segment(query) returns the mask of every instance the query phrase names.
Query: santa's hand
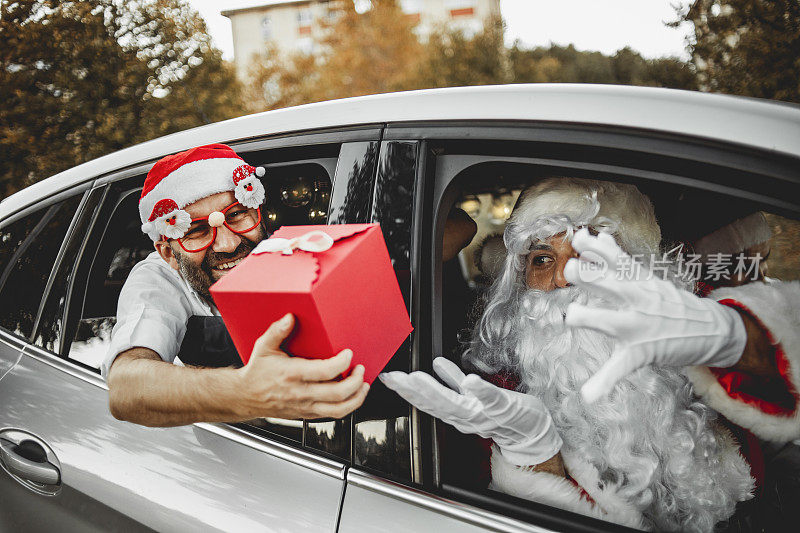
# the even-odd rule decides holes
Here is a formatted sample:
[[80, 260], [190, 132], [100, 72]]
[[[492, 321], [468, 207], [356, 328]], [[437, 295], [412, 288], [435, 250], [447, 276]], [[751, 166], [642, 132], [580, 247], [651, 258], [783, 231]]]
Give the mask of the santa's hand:
[[[584, 384], [581, 390], [584, 399], [590, 403], [609, 393], [618, 381], [645, 365], [680, 367], [701, 365], [719, 367], [731, 367], [741, 358], [746, 342], [746, 332], [741, 318], [735, 310], [709, 299], [700, 298], [666, 280], [659, 279], [643, 266], [632, 276], [624, 276], [619, 267], [633, 265], [633, 261], [616, 243], [610, 235], [602, 233], [592, 237], [585, 228], [574, 235], [572, 246], [580, 255], [580, 259], [570, 259], [565, 267], [564, 275], [567, 281], [603, 297], [620, 303], [620, 310], [593, 308], [574, 303], [567, 308], [566, 325], [574, 327], [587, 327], [604, 333], [616, 339], [618, 347], [601, 369]], [[594, 264], [594, 268], [586, 268], [586, 260]]]
[[465, 375], [453, 362], [439, 356], [433, 362], [434, 371], [450, 388], [443, 386], [430, 375], [419, 371], [408, 374], [398, 371], [385, 373], [379, 376], [383, 383], [419, 409], [453, 426], [463, 433], [474, 434], [493, 439], [506, 459], [517, 465], [533, 465], [541, 463], [555, 455], [561, 448], [562, 442], [553, 424], [549, 411], [539, 399], [533, 396], [497, 387], [485, 381], [475, 374]]

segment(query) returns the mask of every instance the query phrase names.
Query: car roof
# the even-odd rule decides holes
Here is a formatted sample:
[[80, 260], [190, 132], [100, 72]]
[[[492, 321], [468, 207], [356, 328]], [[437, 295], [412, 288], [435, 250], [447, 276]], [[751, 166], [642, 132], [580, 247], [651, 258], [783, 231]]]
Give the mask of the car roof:
[[800, 158], [800, 106], [758, 99], [658, 88], [585, 84], [512, 84], [514, 85], [462, 87], [413, 91], [356, 97], [310, 104], [249, 115], [175, 133], [118, 151], [74, 167], [30, 186], [0, 202], [0, 217], [16, 211], [47, 195], [51, 195], [111, 171], [154, 160], [162, 156], [195, 146], [218, 142], [231, 142], [256, 137], [300, 131], [371, 124], [429, 121], [531, 121], [612, 126], [691, 136], [732, 143]]

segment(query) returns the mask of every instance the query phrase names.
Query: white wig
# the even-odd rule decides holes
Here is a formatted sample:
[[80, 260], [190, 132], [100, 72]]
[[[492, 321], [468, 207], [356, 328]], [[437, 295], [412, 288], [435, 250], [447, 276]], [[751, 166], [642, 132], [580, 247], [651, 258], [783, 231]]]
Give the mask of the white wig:
[[[635, 186], [572, 178], [548, 178], [523, 191], [505, 230], [504, 239], [508, 252], [501, 272], [488, 292], [486, 307], [476, 328], [471, 345], [464, 355], [464, 364], [485, 374], [511, 372], [521, 379], [518, 390], [538, 396], [545, 402], [564, 441], [562, 452], [566, 464], [577, 456], [597, 469], [604, 484], [614, 489], [645, 516], [647, 526], [661, 530], [710, 531], [716, 522], [731, 515], [737, 501], [749, 498], [753, 483], [736, 447], [714, 428], [716, 414], [694, 398], [691, 384], [675, 369], [645, 367], [619, 382], [612, 393], [592, 406], [584, 403], [579, 393], [580, 386], [607, 360], [613, 349], [613, 341], [603, 334], [583, 328], [566, 328], [562, 318], [569, 302], [590, 303], [596, 298], [576, 287], [546, 292], [528, 289], [525, 282], [525, 260], [533, 243], [564, 233], [568, 239], [577, 228], [587, 226], [599, 232], [609, 232], [626, 252], [632, 255], [658, 253], [661, 233], [651, 203]], [[683, 284], [673, 275], [675, 284]]]
[[661, 232], [650, 200], [633, 185], [566, 177], [547, 178], [524, 190], [518, 199], [504, 233], [504, 240], [507, 254], [503, 268], [487, 294], [487, 305], [473, 340], [494, 348], [493, 353], [485, 353], [480, 357], [471, 357], [468, 349], [464, 361], [482, 372], [491, 373], [509, 368], [514, 356], [512, 346], [506, 346], [503, 340], [509, 333], [510, 324], [521, 297], [527, 289], [524, 278], [526, 259], [533, 244], [561, 233], [570, 240], [576, 228], [589, 227], [596, 231], [612, 234], [620, 246], [629, 254], [648, 256], [659, 251]]

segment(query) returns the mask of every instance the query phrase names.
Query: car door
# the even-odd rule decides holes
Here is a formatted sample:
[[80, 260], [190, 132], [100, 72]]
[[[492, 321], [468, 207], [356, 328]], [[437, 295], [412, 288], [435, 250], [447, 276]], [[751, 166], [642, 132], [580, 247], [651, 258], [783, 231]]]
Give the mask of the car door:
[[[784, 280], [798, 280], [798, 246], [791, 238], [800, 231], [800, 209], [796, 159], [694, 137], [664, 136], [613, 128], [583, 128], [578, 125], [490, 124], [389, 124], [384, 134], [374, 199], [373, 220], [381, 222], [390, 248], [408, 245], [410, 310], [414, 327], [406, 370], [431, 371], [431, 360], [439, 354], [460, 362], [460, 344], [469, 340], [476, 317], [468, 312], [491, 283], [491, 261], [484, 261], [484, 245], [493, 238], [502, 243], [503, 228], [521, 188], [545, 176], [569, 176], [633, 183], [651, 197], [667, 240], [677, 239], [686, 221], [698, 215], [687, 207], [713, 202], [724, 210], [759, 210], [765, 213], [776, 235], [769, 272]], [[487, 460], [474, 440], [412, 408], [408, 414], [411, 451], [411, 475], [405, 478], [368, 465], [354, 464], [349, 470], [339, 531], [631, 531], [620, 526], [487, 489], [490, 473], [479, 465]], [[453, 209], [476, 210], [471, 216], [479, 220], [477, 236], [452, 264], [442, 264], [442, 243], [447, 215]], [[771, 489], [787, 498], [795, 494], [796, 477], [781, 478], [779, 462], [772, 468], [779, 471]], [[734, 530], [755, 530], [737, 516], [729, 526]], [[404, 234], [397, 244], [390, 240]], [[392, 408], [402, 413], [402, 404]], [[466, 453], [471, 445], [477, 453]]]
[[[432, 471], [430, 447], [432, 424], [376, 380], [365, 403], [355, 414], [353, 463], [347, 472], [347, 485], [339, 528], [339, 532], [382, 531], [545, 531], [516, 520], [487, 512], [474, 506], [460, 504], [426, 491], [422, 487], [430, 482]], [[409, 371], [420, 366], [419, 356], [430, 341], [431, 329], [424, 326], [431, 315], [424, 302], [430, 295], [430, 270], [414, 267], [431, 264], [431, 255], [426, 252], [427, 232], [421, 229], [430, 227], [432, 212], [415, 201], [416, 195], [424, 194], [425, 142], [397, 137], [381, 144], [378, 168], [368, 219], [348, 220], [354, 222], [370, 221], [380, 223], [401, 290], [406, 300], [415, 330], [389, 363], [387, 370]]]
[[[0, 388], [0, 438], [5, 435], [14, 472], [2, 474], [4, 499], [0, 505], [0, 530], [106, 531], [110, 530], [207, 531], [335, 531], [347, 462], [337, 450], [346, 445], [349, 458], [349, 440], [323, 438], [306, 447], [304, 441], [312, 426], [329, 436], [328, 426], [345, 427], [342, 421], [309, 422], [262, 419], [246, 424], [196, 424], [172, 428], [149, 428], [115, 420], [108, 411], [107, 388], [96, 367], [114, 317], [108, 303], [124, 281], [125, 271], [142, 253], [136, 237], [136, 191], [152, 161], [96, 180], [94, 188], [78, 197], [81, 205], [54, 260], [42, 256], [41, 270], [47, 270], [43, 303], [35, 304], [34, 323], [16, 334], [3, 323], [2, 363], [5, 370]], [[250, 164], [262, 164], [285, 181], [268, 183], [267, 192], [278, 201], [286, 188], [305, 187], [311, 175], [314, 205], [281, 205], [269, 210], [275, 223], [296, 223], [328, 209], [327, 199], [338, 194], [315, 179], [327, 175], [329, 184], [338, 180], [340, 154], [347, 155], [347, 165], [340, 168], [344, 176], [352, 172], [353, 153], [364, 152], [380, 130], [364, 129], [342, 133], [332, 132], [249, 141], [235, 147]], [[367, 175], [374, 172], [374, 167], [362, 166]], [[4, 298], [4, 307], [17, 304]], [[43, 471], [56, 476], [45, 480]], [[14, 289], [19, 297], [26, 291]]]

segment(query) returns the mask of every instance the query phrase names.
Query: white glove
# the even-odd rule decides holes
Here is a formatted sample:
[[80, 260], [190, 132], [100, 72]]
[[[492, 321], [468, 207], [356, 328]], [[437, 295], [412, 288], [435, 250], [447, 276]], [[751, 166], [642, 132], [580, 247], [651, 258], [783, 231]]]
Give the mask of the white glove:
[[[634, 262], [616, 243], [611, 235], [601, 233], [595, 238], [585, 228], [576, 232], [571, 244], [580, 255], [580, 259], [570, 259], [565, 266], [564, 275], [567, 281], [606, 298], [621, 302], [623, 310], [592, 308], [575, 303], [569, 305], [566, 315], [566, 325], [573, 327], [587, 327], [604, 333], [616, 339], [619, 345], [601, 369], [584, 384], [581, 390], [584, 399], [591, 403], [610, 392], [618, 381], [645, 365], [681, 367], [698, 365], [720, 367], [731, 367], [741, 358], [747, 339], [743, 321], [736, 311], [713, 300], [701, 298], [678, 288], [671, 282], [658, 278], [643, 266], [632, 279], [626, 279], [619, 267], [630, 267]], [[595, 268], [586, 268], [586, 260], [592, 262]]]
[[534, 465], [542, 463], [557, 454], [563, 443], [554, 426], [549, 412], [541, 400], [533, 396], [497, 387], [485, 381], [475, 374], [466, 375], [452, 362], [442, 357], [433, 360], [434, 371], [452, 390], [440, 384], [429, 374], [418, 371], [408, 374], [397, 371], [379, 374], [383, 383], [417, 408], [453, 426], [463, 433], [474, 434], [493, 439], [506, 459], [517, 465]]

